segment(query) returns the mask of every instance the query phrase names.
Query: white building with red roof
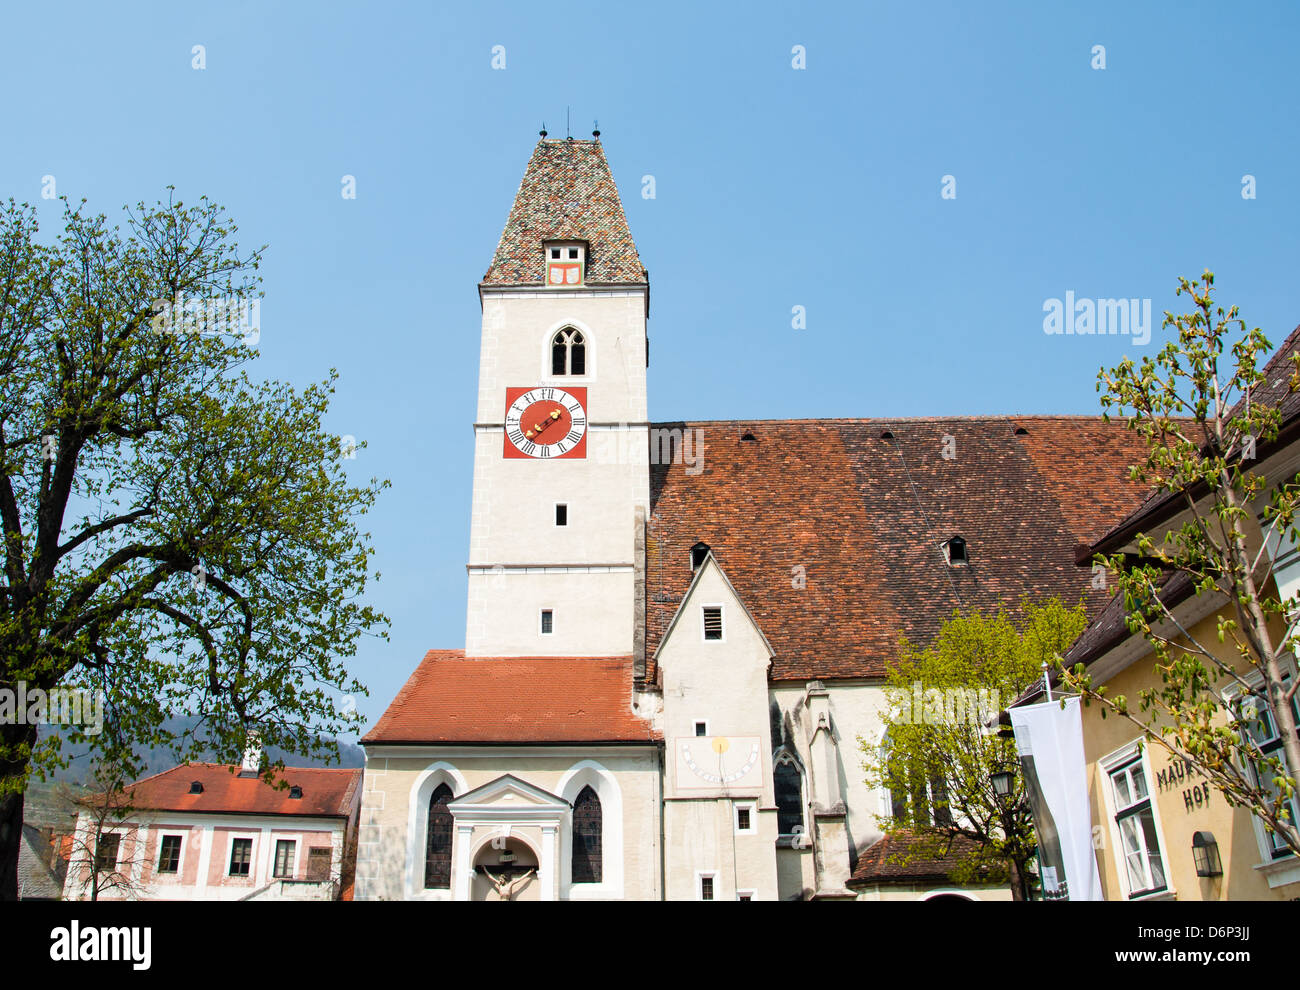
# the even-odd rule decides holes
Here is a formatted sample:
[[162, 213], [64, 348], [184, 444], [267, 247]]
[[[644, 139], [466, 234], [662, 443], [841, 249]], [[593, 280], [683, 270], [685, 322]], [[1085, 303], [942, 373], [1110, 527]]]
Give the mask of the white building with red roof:
[[122, 795], [98, 801], [91, 797], [78, 817], [64, 888], [65, 900], [89, 899], [96, 890], [98, 899], [165, 900], [337, 900], [350, 873], [349, 853], [354, 843], [360, 808], [362, 769], [285, 768], [275, 784], [267, 783], [256, 770], [259, 753], [241, 767], [212, 764], [186, 764], [136, 781]]
[[1137, 445], [1121, 426], [1092, 417], [991, 417], [955, 419], [649, 422], [647, 398], [649, 285], [600, 141], [546, 140], [533, 151], [491, 265], [478, 287], [482, 310], [465, 649], [430, 651], [363, 742], [367, 756], [355, 891], [358, 899], [791, 899], [856, 897], [853, 868], [881, 836], [892, 798], [865, 785], [859, 743], [880, 744], [884, 671], [902, 635], [925, 641], [956, 608], [1017, 607], [1023, 593], [1105, 604], [1073, 550], [1120, 519], [1141, 497], [1124, 479]]

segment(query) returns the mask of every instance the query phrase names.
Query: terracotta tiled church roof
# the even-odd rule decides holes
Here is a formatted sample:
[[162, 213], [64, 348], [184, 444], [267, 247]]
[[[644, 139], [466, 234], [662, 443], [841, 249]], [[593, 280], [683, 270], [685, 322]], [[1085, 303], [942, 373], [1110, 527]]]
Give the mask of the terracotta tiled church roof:
[[650, 724], [632, 712], [632, 657], [600, 658], [465, 658], [463, 650], [430, 650], [377, 723], [361, 740], [362, 744], [444, 743], [475, 744], [512, 743], [646, 742], [658, 739]]
[[544, 284], [543, 240], [579, 240], [589, 242], [585, 276], [587, 284], [647, 283], [647, 275], [631, 236], [612, 174], [599, 141], [539, 140], [528, 165], [492, 262], [483, 280], [484, 285]]
[[[1022, 594], [1087, 602], [1090, 617], [1102, 609], [1107, 593], [1091, 588], [1091, 570], [1074, 565], [1075, 548], [1104, 532], [1141, 500], [1142, 492], [1127, 479], [1127, 468], [1144, 448], [1135, 434], [1097, 417], [989, 417], [960, 419], [749, 421], [656, 424], [656, 428], [699, 428], [705, 445], [703, 472], [687, 475], [684, 464], [651, 465], [652, 514], [647, 537], [647, 681], [654, 678], [653, 654], [691, 579], [689, 548], [698, 541], [707, 543], [775, 650], [773, 680], [878, 676], [897, 651], [899, 633], [927, 642], [956, 607], [990, 609], [1003, 601], [1014, 613]], [[970, 564], [950, 567], [940, 544], [954, 535], [966, 539]], [[944, 458], [945, 437], [952, 437], [951, 458]]]

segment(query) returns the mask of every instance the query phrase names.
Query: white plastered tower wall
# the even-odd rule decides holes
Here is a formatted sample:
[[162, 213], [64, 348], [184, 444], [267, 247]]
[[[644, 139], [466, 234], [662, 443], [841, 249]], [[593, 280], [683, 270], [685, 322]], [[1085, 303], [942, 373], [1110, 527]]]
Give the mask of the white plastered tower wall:
[[[646, 378], [646, 287], [559, 289], [484, 288], [479, 394], [475, 428], [475, 458], [468, 579], [467, 656], [614, 656], [634, 652], [636, 534], [649, 502]], [[538, 386], [586, 388], [588, 421], [586, 458], [545, 461], [503, 457], [506, 389]], [[578, 328], [587, 344], [587, 367], [584, 375], [551, 375], [550, 340], [562, 327]], [[540, 612], [552, 610], [553, 633], [541, 633]], [[555, 505], [567, 506], [567, 526], [556, 526]]]
[[[666, 776], [664, 804], [665, 895], [668, 900], [699, 900], [701, 876], [712, 876], [714, 900], [735, 900], [745, 891], [755, 900], [775, 900], [778, 896], [775, 850], [778, 837], [778, 820], [773, 790], [771, 734], [768, 715], [768, 670], [772, 650], [711, 554], [702, 564], [656, 654], [663, 699]], [[733, 774], [743, 770], [750, 746], [758, 746], [758, 760], [752, 772], [735, 781], [712, 785], [692, 772], [691, 761], [707, 773], [715, 760]], [[705, 606], [722, 607], [722, 639], [705, 640], [702, 611]], [[737, 807], [750, 807], [752, 830], [743, 832], [738, 828]], [[717, 754], [710, 742], [727, 739], [725, 751]], [[706, 736], [697, 735], [696, 722], [707, 722]], [[682, 747], [694, 748], [689, 759], [683, 756]]]

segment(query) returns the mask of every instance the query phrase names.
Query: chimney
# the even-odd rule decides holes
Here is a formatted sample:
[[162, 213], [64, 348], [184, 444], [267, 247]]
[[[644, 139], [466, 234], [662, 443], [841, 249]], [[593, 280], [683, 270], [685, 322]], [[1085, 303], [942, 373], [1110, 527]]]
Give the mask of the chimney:
[[249, 730], [239, 776], [243, 777], [255, 777], [259, 775], [262, 753], [260, 741], [260, 734], [255, 730]]

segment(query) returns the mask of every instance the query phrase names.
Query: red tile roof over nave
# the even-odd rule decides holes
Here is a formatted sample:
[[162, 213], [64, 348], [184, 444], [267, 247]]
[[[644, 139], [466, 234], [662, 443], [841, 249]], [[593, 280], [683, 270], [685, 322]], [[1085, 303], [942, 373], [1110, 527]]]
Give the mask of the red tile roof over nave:
[[[1075, 548], [1098, 537], [1141, 501], [1143, 493], [1127, 477], [1127, 468], [1145, 449], [1140, 438], [1118, 422], [1070, 415], [953, 418], [657, 423], [653, 427], [701, 429], [705, 450], [702, 473], [688, 475], [685, 464], [651, 465], [652, 513], [646, 543], [647, 680], [654, 680], [653, 653], [690, 583], [689, 548], [699, 540], [708, 545], [776, 651], [771, 676], [775, 679], [878, 677], [897, 652], [900, 632], [921, 643], [932, 638], [955, 608], [1016, 608], [1023, 594], [1086, 602], [1091, 617], [1103, 608], [1107, 593], [1091, 587], [1091, 569], [1075, 566]], [[940, 544], [956, 534], [966, 539], [970, 566], [949, 567]], [[945, 436], [953, 438], [955, 457], [944, 458]], [[795, 587], [801, 566], [807, 586]]]

